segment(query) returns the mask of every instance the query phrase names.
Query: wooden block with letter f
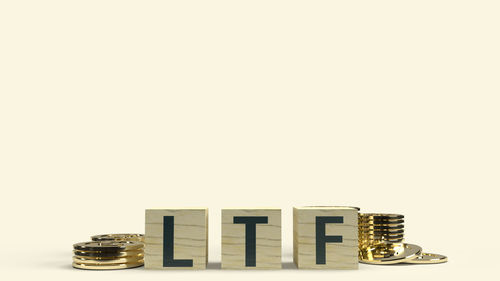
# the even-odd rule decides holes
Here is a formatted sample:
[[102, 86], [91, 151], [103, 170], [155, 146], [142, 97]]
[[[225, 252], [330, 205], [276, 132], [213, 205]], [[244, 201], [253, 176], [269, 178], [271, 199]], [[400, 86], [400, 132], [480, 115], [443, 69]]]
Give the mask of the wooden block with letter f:
[[358, 209], [351, 207], [326, 207], [300, 207], [294, 208], [293, 213], [294, 262], [299, 269], [358, 269]]
[[248, 209], [222, 209], [222, 258], [221, 267], [224, 269], [281, 269], [281, 209], [277, 208], [252, 208]]
[[208, 209], [202, 208], [191, 208], [187, 209], [146, 209], [145, 239], [145, 269], [205, 269], [207, 264], [208, 250]]

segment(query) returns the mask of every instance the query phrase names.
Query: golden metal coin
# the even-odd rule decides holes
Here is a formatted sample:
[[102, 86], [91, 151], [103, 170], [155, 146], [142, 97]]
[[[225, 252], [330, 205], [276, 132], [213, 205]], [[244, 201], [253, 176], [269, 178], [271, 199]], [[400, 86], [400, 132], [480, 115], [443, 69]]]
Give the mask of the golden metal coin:
[[124, 251], [114, 252], [107, 252], [89, 251], [85, 251], [73, 250], [74, 255], [90, 258], [94, 257], [97, 258], [111, 258], [122, 257], [143, 256], [144, 254], [143, 248], [139, 250]]
[[89, 242], [85, 242], [79, 243], [73, 245], [75, 250], [88, 251], [113, 252], [143, 249], [144, 245], [143, 243], [131, 241], [93, 241]]
[[401, 221], [403, 220], [404, 222], [404, 216], [402, 215], [396, 215], [396, 214], [388, 216], [368, 216], [364, 214], [360, 213], [358, 216], [358, 220], [369, 221]]
[[139, 263], [144, 263], [143, 257], [127, 258], [128, 257], [104, 260], [88, 259], [76, 256], [73, 256], [73, 261], [79, 264], [92, 265], [107, 265], [118, 264]]
[[365, 230], [388, 231], [392, 231], [405, 229], [403, 224], [397, 225], [365, 225], [359, 224], [358, 226], [358, 230]]
[[420, 255], [413, 259], [412, 259], [405, 261], [405, 263], [418, 264], [431, 264], [444, 263], [448, 261], [447, 257], [443, 255], [430, 253], [421, 253]]
[[358, 226], [358, 230], [368, 230], [372, 229], [375, 230], [392, 231], [397, 230], [404, 229], [404, 225], [386, 226], [378, 226], [374, 225], [370, 226], [360, 225]]
[[391, 237], [404, 236], [404, 233], [396, 233], [378, 232], [359, 232], [358, 235], [358, 237], [367, 237], [378, 236]]
[[90, 265], [73, 262], [72, 265], [75, 268], [81, 269], [98, 270], [108, 270], [123, 269], [139, 267], [144, 265], [144, 263], [133, 263], [123, 264], [103, 265]]
[[360, 234], [380, 234], [395, 235], [399, 235], [404, 234], [404, 229], [392, 229], [388, 230], [378, 229], [367, 229], [361, 228], [363, 229], [359, 229], [358, 232]]
[[398, 214], [376, 214], [372, 215], [364, 213], [358, 213], [358, 219], [366, 220], [379, 221], [385, 221], [390, 220], [388, 221], [400, 220], [404, 220], [404, 215]]
[[389, 227], [400, 226], [404, 225], [404, 223], [400, 223], [386, 222], [369, 223], [363, 222], [359, 222], [358, 220], [358, 226], [362, 226], [371, 227], [375, 226], [380, 227]]
[[359, 258], [361, 263], [374, 264], [384, 265], [385, 264], [393, 264], [405, 262], [412, 259], [416, 258], [421, 253], [422, 249], [420, 246], [412, 244], [400, 243], [384, 243], [376, 245], [371, 245], [365, 248], [359, 249]]
[[365, 236], [358, 238], [362, 240], [373, 241], [379, 241], [377, 240], [387, 241], [400, 240], [404, 239], [404, 236], [402, 235], [398, 236]]
[[144, 242], [144, 235], [142, 234], [104, 234], [100, 235], [95, 235], [91, 237], [92, 241], [129, 241]]
[[404, 235], [404, 232], [387, 232], [369, 231], [359, 231], [358, 234], [359, 237], [364, 236], [397, 236]]
[[361, 213], [360, 212], [359, 217], [364, 219], [366, 218], [376, 220], [397, 220], [404, 219], [404, 215], [398, 214], [391, 214], [373, 213]]

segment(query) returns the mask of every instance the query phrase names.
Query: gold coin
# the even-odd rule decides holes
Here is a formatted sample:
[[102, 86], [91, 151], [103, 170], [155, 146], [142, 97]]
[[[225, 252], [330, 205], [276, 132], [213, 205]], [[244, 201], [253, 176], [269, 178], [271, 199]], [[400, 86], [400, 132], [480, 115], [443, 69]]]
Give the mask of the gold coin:
[[381, 244], [375, 245], [360, 249], [359, 254], [359, 258], [361, 263], [385, 265], [383, 264], [393, 264], [405, 262], [411, 259], [415, 258], [421, 253], [422, 249], [420, 246], [412, 244], [400, 243], [385, 243]]
[[131, 241], [91, 241], [87, 242], [78, 243], [73, 245], [75, 250], [88, 251], [113, 252], [143, 249], [144, 245], [143, 243]]
[[375, 236], [371, 237], [360, 237], [361, 241], [387, 241], [391, 242], [403, 240], [404, 238], [403, 236], [393, 237]]
[[364, 225], [358, 225], [358, 230], [371, 230], [369, 229], [377, 230], [390, 231], [404, 229], [404, 225], [386, 226], [380, 226], [372, 225], [368, 226]]
[[104, 234], [100, 235], [95, 235], [91, 237], [92, 241], [129, 241], [144, 242], [144, 235], [142, 234]]
[[359, 214], [358, 216], [358, 220], [369, 221], [404, 221], [404, 216], [402, 215], [396, 215], [396, 214], [388, 216], [368, 216], [363, 214]]
[[139, 263], [144, 262], [143, 257], [141, 257], [127, 258], [129, 257], [111, 259], [105, 260], [88, 259], [83, 257], [73, 256], [73, 261], [80, 264], [91, 265], [105, 265], [118, 264]]
[[368, 218], [378, 220], [397, 220], [404, 219], [404, 215], [398, 214], [392, 214], [374, 213], [361, 213], [358, 215], [362, 218]]
[[431, 264], [444, 263], [448, 261], [447, 257], [443, 255], [430, 253], [421, 253], [421, 254], [416, 257], [416, 258], [405, 261], [405, 263], [418, 264]]
[[391, 232], [381, 231], [376, 231], [371, 230], [367, 231], [359, 231], [358, 234], [361, 235], [387, 235], [391, 236], [404, 235], [404, 231], [395, 231]]
[[402, 222], [393, 221], [375, 222], [369, 222], [359, 221], [358, 219], [358, 225], [361, 226], [395, 226], [404, 225], [404, 223]]
[[360, 213], [360, 216], [366, 217], [381, 218], [395, 218], [400, 219], [404, 218], [404, 215], [391, 213]]
[[392, 232], [404, 232], [404, 226], [402, 227], [394, 227], [390, 228], [380, 227], [370, 227], [360, 226], [359, 225], [358, 230], [360, 233], [372, 231], [373, 232], [383, 232], [387, 233]]
[[98, 270], [106, 270], [123, 269], [139, 267], [144, 265], [144, 263], [135, 263], [123, 264], [103, 265], [90, 265], [73, 262], [72, 265], [75, 268], [81, 269]]
[[404, 231], [376, 231], [370, 230], [372, 231], [358, 231], [359, 236], [366, 235], [380, 235], [391, 236], [404, 235]]
[[386, 241], [395, 240], [400, 240], [404, 239], [404, 236], [389, 237], [385, 236], [362, 236], [364, 237], [359, 237], [358, 241], [359, 240], [366, 241], [378, 241], [383, 240], [381, 241], [388, 240]]
[[85, 251], [73, 250], [73, 253], [78, 256], [81, 256], [90, 258], [94, 257], [99, 258], [113, 258], [120, 257], [139, 256], [143, 256], [144, 254], [143, 248], [139, 250], [124, 251], [114, 252], [109, 252], [89, 251]]

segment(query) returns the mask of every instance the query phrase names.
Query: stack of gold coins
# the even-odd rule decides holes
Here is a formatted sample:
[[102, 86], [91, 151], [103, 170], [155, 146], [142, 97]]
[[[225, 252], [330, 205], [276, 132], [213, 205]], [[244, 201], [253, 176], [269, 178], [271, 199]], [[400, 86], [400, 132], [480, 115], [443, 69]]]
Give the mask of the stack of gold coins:
[[442, 255], [437, 254], [423, 253], [421, 247], [413, 244], [403, 243], [404, 237], [404, 216], [399, 214], [359, 213], [358, 218], [359, 258], [360, 262], [370, 264], [385, 264], [410, 263], [417, 264], [442, 263], [447, 261], [447, 257]]
[[74, 249], [73, 263], [73, 267], [80, 269], [102, 270], [113, 269], [121, 269], [138, 267], [144, 265], [144, 245], [142, 242], [130, 241], [117, 241], [107, 240], [105, 241], [95, 241], [78, 243], [73, 245]]
[[382, 214], [366, 213], [364, 214], [359, 214], [358, 219], [358, 229], [359, 247], [362, 248], [369, 246], [387, 242], [394, 243], [399, 243], [403, 242], [404, 236], [404, 216], [397, 214]]

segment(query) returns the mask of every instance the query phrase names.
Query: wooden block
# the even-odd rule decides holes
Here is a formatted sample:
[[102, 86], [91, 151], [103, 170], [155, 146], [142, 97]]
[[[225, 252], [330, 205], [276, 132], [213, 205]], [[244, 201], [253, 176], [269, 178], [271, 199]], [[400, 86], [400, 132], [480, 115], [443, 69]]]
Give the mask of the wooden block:
[[255, 209], [222, 209], [222, 260], [221, 267], [224, 269], [281, 269], [281, 209], [275, 208], [259, 208]]
[[146, 209], [145, 240], [145, 269], [205, 269], [207, 264], [208, 252], [208, 209], [204, 208], [191, 208], [187, 209]]
[[299, 269], [358, 269], [358, 212], [356, 209], [347, 207], [300, 207], [294, 209], [293, 213], [294, 245], [294, 262]]

